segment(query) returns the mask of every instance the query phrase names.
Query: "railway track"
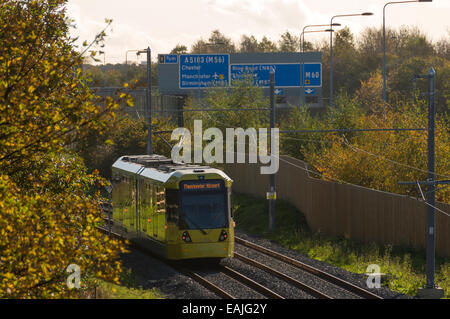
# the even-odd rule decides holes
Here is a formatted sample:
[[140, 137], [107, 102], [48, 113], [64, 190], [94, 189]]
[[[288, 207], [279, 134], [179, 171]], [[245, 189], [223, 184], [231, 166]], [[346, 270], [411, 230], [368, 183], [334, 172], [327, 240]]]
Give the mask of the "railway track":
[[[382, 299], [381, 297], [359, 287], [323, 271], [274, 251], [245, 240], [241, 238], [235, 237], [236, 243], [273, 258], [274, 259], [307, 272], [338, 287], [350, 292], [362, 298], [371, 299]], [[195, 267], [183, 265], [179, 262], [168, 261], [136, 243], [132, 243], [134, 247], [148, 255], [161, 261], [183, 274], [191, 278], [210, 291], [216, 294], [218, 297], [226, 299], [234, 299], [238, 297], [226, 291], [218, 285], [207, 279]], [[333, 299], [331, 296], [316, 289], [269, 266], [247, 257], [239, 253], [235, 252], [234, 256], [238, 260], [252, 267], [257, 268], [279, 279], [284, 282], [301, 290], [315, 298], [324, 299]], [[219, 264], [212, 266], [216, 272], [219, 272], [259, 294], [267, 298], [276, 299], [284, 299], [284, 297], [278, 293], [252, 279], [240, 272], [227, 266]], [[110, 230], [110, 228], [98, 227], [102, 232], [116, 238], [123, 239], [121, 235]]]
[[219, 268], [220, 271], [227, 276], [248, 287], [254, 291], [262, 295], [267, 298], [274, 299], [285, 299], [285, 298], [272, 290], [262, 285], [246, 276], [241, 273], [236, 271], [231, 268], [226, 266], [220, 265]]
[[[156, 254], [142, 246], [133, 242], [131, 246], [150, 256], [157, 259], [162, 262], [173, 268], [177, 271], [189, 277], [210, 291], [214, 293], [219, 297], [225, 299], [236, 299], [236, 296], [226, 291], [203, 276], [200, 271], [196, 270], [194, 266], [189, 266], [183, 265], [179, 262], [169, 261]], [[213, 265], [212, 268], [230, 278], [267, 298], [276, 299], [285, 299], [282, 296], [244, 275], [229, 267], [218, 264], [220, 265]], [[96, 227], [102, 232], [117, 239], [125, 239], [121, 235], [107, 228], [101, 227]]]
[[[381, 297], [353, 284], [328, 273], [299, 261], [286, 256], [274, 251], [261, 246], [238, 237], [235, 237], [235, 243], [239, 244], [266, 255], [284, 263], [295, 267], [311, 274], [336, 286], [352, 293], [364, 299], [382, 299]], [[294, 285], [317, 298], [322, 298], [329, 299], [332, 298], [322, 293], [311, 287], [297, 281], [273, 269], [241, 255], [235, 253], [235, 257], [245, 262], [268, 272], [270, 272], [274, 275]]]
[[235, 253], [234, 256], [236, 258], [247, 264], [260, 269], [298, 288], [306, 292], [316, 298], [323, 299], [333, 299], [333, 298], [305, 284], [281, 272], [263, 264], [237, 253]]
[[[191, 278], [203, 286], [210, 291], [214, 293], [221, 298], [226, 299], [235, 299], [235, 297], [210, 281], [204, 278], [199, 272], [194, 270], [189, 267], [185, 267], [178, 263], [169, 261], [156, 254], [142, 246], [132, 241], [132, 246], [142, 252], [164, 263], [173, 268], [177, 271]], [[114, 239], [124, 240], [125, 238], [121, 235], [107, 228], [103, 227], [97, 227], [98, 230], [107, 235], [116, 238]]]

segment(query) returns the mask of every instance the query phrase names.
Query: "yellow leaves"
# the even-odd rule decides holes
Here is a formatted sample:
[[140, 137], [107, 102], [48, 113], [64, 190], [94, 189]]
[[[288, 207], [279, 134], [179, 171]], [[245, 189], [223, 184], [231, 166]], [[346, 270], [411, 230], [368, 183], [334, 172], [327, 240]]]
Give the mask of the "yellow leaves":
[[41, 267], [42, 271], [46, 277], [48, 277], [50, 273], [46, 264], [42, 264]]
[[[68, 292], [63, 285], [65, 278], [50, 278], [55, 273], [63, 274], [68, 263], [77, 263], [86, 275], [100, 271], [102, 275], [111, 279], [119, 276], [120, 268], [112, 261], [122, 249], [122, 244], [113, 240], [104, 242], [103, 237], [94, 230], [95, 223], [100, 221], [101, 216], [97, 206], [99, 194], [86, 195], [85, 191], [99, 180], [99, 176], [88, 176], [82, 162], [71, 152], [66, 154], [63, 145], [69, 145], [73, 138], [84, 137], [88, 130], [102, 130], [102, 120], [99, 116], [103, 110], [86, 84], [80, 67], [78, 54], [68, 41], [63, 13], [53, 12], [39, 1], [27, 2], [28, 11], [19, 15], [13, 2], [7, 0], [0, 11], [0, 20], [12, 22], [1, 26], [0, 46], [3, 50], [0, 59], [0, 111], [2, 115], [0, 129], [0, 159], [0, 189], [0, 298], [44, 298], [73, 296], [76, 292]], [[109, 109], [118, 108], [118, 103], [112, 100], [105, 106]], [[15, 83], [6, 96], [5, 91], [11, 83]], [[45, 17], [52, 17], [50, 28]], [[5, 175], [14, 176], [14, 181]], [[52, 279], [47, 284], [45, 277]], [[7, 16], [4, 12], [10, 12], [12, 16]], [[103, 260], [102, 264], [98, 265], [98, 260]]]
[[[318, 153], [307, 154], [307, 161], [323, 174], [337, 179], [367, 187], [395, 193], [406, 193], [407, 187], [396, 184], [400, 180], [426, 180], [427, 163], [426, 146], [427, 133], [416, 131], [406, 131], [401, 133], [385, 132], [369, 132], [359, 133], [349, 140], [349, 144], [339, 137], [328, 136], [324, 138], [328, 146], [324, 148]], [[380, 127], [418, 127], [417, 123], [423, 120], [411, 111], [403, 110], [397, 112], [387, 109], [384, 114], [367, 116], [361, 115], [358, 121], [363, 128]], [[444, 175], [450, 170], [449, 155], [449, 142], [445, 137], [438, 137], [436, 141], [436, 166], [438, 174]], [[441, 191], [437, 193], [439, 201], [450, 202], [450, 192]], [[445, 120], [437, 119], [437, 131], [445, 127]], [[417, 191], [417, 186], [409, 189], [411, 195], [421, 196]], [[422, 114], [422, 118], [426, 118], [426, 114]]]
[[28, 87], [28, 93], [31, 94], [35, 91], [36, 88], [35, 87], [31, 85], [31, 86]]
[[134, 102], [133, 99], [130, 98], [126, 100], [126, 102], [129, 107], [133, 107], [134, 106]]

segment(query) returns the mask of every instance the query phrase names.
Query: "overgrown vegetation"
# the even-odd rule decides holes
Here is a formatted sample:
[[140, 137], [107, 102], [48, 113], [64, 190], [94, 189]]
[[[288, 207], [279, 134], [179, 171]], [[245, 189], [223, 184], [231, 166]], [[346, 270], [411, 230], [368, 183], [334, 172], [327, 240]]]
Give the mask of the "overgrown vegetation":
[[[234, 218], [238, 229], [244, 230], [252, 234], [260, 235], [276, 242], [286, 247], [300, 252], [309, 257], [329, 263], [355, 273], [364, 274], [370, 264], [378, 264], [381, 268], [381, 272], [391, 275], [385, 284], [395, 291], [413, 296], [417, 295], [417, 289], [423, 286], [426, 282], [425, 273], [425, 252], [415, 252], [402, 247], [383, 246], [374, 243], [365, 244], [339, 237], [332, 237], [311, 231], [303, 214], [284, 200], [277, 200], [276, 227], [274, 232], [268, 232], [268, 201], [253, 197], [248, 195], [234, 194], [233, 200], [234, 206]], [[436, 283], [445, 290], [445, 298], [450, 298], [450, 258], [436, 258]]]
[[[69, 35], [69, 22], [65, 14], [65, 0], [21, 1], [6, 0], [0, 4], [0, 233], [0, 298], [59, 298], [80, 296], [89, 286], [87, 278], [93, 277], [118, 282], [121, 266], [117, 256], [125, 249], [121, 242], [104, 237], [94, 228], [101, 220], [102, 213], [99, 207], [100, 195], [99, 191], [105, 184], [105, 180], [99, 176], [98, 171], [88, 172], [79, 157], [69, 146], [84, 138], [87, 131], [100, 131], [106, 126], [108, 119], [119, 106], [119, 102], [109, 98], [103, 101], [93, 96], [81, 71], [82, 58], [73, 45], [74, 40]], [[80, 266], [81, 284], [80, 289], [69, 289], [66, 283], [69, 275], [66, 270], [71, 263]], [[102, 31], [95, 39], [99, 42], [104, 35]], [[127, 95], [123, 93], [122, 98], [127, 101]]]
[[[398, 181], [427, 180], [427, 133], [423, 131], [386, 131], [384, 132], [352, 132], [339, 134], [335, 133], [315, 133], [287, 134], [281, 136], [281, 153], [304, 160], [310, 164], [313, 169], [320, 173], [319, 178], [342, 181], [379, 190], [402, 194], [409, 194], [415, 196], [420, 196], [420, 192], [415, 185], [408, 186], [398, 185]], [[289, 118], [279, 124], [282, 129], [365, 129], [388, 128], [427, 128], [427, 107], [424, 101], [417, 104], [409, 103], [400, 103], [394, 107], [390, 105], [378, 104], [376, 110], [366, 110], [357, 97], [351, 99], [344, 95], [338, 99], [336, 108], [327, 110], [324, 116], [312, 117], [306, 109], [293, 110]], [[435, 146], [436, 165], [435, 172], [438, 179], [445, 179], [449, 176], [450, 168], [450, 135], [448, 130], [450, 126], [449, 117], [445, 113], [436, 115]], [[436, 193], [436, 198], [440, 201], [450, 203], [450, 188], [442, 187]]]
[[106, 299], [162, 299], [165, 297], [159, 290], [155, 288], [149, 289], [145, 289], [139, 285], [139, 280], [135, 274], [131, 270], [125, 268], [122, 272], [120, 276], [120, 285], [110, 282], [102, 280], [98, 281], [94, 291], [90, 290], [89, 298]]
[[[85, 139], [81, 140], [76, 146], [77, 153], [83, 158], [86, 165], [90, 170], [98, 169], [101, 175], [106, 178], [110, 178], [111, 174], [111, 165], [120, 157], [126, 155], [141, 155], [146, 153], [147, 141], [147, 130], [148, 126], [147, 119], [142, 118], [138, 119], [134, 119], [123, 113], [119, 113], [118, 115], [110, 119], [109, 123], [102, 131], [90, 130]], [[153, 136], [153, 153], [163, 155], [170, 157], [171, 148], [165, 143], [163, 139]], [[169, 118], [154, 117], [152, 123], [153, 131], [168, 130], [173, 128], [173, 124]], [[170, 135], [165, 134], [164, 137], [170, 140]]]

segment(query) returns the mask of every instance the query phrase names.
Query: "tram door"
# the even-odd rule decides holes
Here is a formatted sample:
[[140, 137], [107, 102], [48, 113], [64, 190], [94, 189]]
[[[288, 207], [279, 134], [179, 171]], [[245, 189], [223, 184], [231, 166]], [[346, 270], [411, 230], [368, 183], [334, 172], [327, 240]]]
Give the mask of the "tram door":
[[159, 187], [155, 187], [156, 189], [156, 204], [157, 226], [157, 232], [158, 240], [163, 241], [165, 241], [166, 236], [166, 232], [167, 226], [166, 227], [165, 205], [165, 191], [163, 187], [157, 186]]

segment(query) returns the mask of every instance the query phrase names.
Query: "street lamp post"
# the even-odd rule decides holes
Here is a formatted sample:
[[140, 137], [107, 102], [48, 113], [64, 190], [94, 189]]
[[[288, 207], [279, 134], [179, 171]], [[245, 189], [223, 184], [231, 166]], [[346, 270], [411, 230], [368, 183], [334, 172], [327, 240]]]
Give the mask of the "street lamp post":
[[[327, 26], [329, 25], [327, 24], [325, 25], [309, 25], [304, 27], [301, 34], [300, 38], [301, 40], [301, 44], [302, 54], [304, 53], [304, 34], [306, 33], [325, 32], [334, 32], [334, 30], [332, 29], [318, 30], [306, 31], [304, 30], [308, 27]], [[305, 71], [304, 70], [305, 66], [304, 57], [302, 56], [301, 78], [301, 85], [303, 89], [305, 87], [304, 80], [304, 75]], [[302, 93], [303, 97], [303, 103], [306, 104], [304, 92]], [[336, 23], [334, 23], [333, 26], [339, 26], [342, 24]]]
[[[333, 95], [333, 72], [332, 67], [333, 69], [332, 54], [332, 37], [333, 33], [331, 31], [330, 33], [330, 61], [329, 59], [330, 69], [330, 106], [334, 106]], [[339, 17], [361, 16], [370, 16], [374, 14], [370, 12], [363, 12], [365, 13], [354, 14], [350, 14], [336, 15], [331, 18], [330, 23], [330, 29], [332, 29], [333, 23], [333, 19]]]
[[[301, 43], [301, 48], [302, 54], [304, 51], [304, 33], [319, 32], [325, 32], [329, 30], [330, 29], [324, 30], [320, 30], [308, 31], [304, 31], [308, 28], [313, 27], [327, 27], [330, 25], [328, 24], [321, 24], [319, 25], [307, 25], [303, 27], [302, 32], [300, 37]], [[339, 23], [333, 23], [332, 26], [341, 26], [341, 24]]]
[[[136, 50], [136, 49], [134, 50], [127, 50], [126, 52], [126, 56], [125, 63], [127, 68], [126, 69], [126, 81], [125, 81], [127, 84], [128, 80], [128, 63], [127, 56], [129, 52], [138, 52], [141, 50]], [[139, 55], [139, 53], [136, 54]]]
[[432, 0], [413, 0], [409, 1], [403, 1], [389, 2], [384, 5], [383, 10], [383, 100], [385, 104], [387, 100], [387, 96], [386, 89], [387, 88], [386, 81], [387, 83], [386, 76], [387, 78], [386, 71], [386, 49], [385, 28], [385, 10], [387, 5], [394, 4], [410, 3], [423, 2], [432, 2]]

